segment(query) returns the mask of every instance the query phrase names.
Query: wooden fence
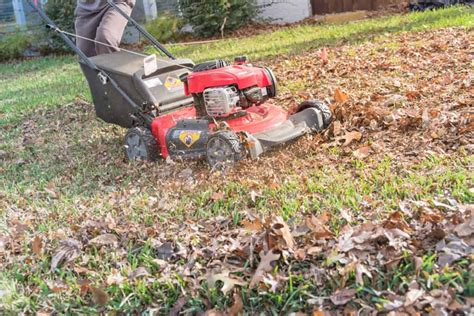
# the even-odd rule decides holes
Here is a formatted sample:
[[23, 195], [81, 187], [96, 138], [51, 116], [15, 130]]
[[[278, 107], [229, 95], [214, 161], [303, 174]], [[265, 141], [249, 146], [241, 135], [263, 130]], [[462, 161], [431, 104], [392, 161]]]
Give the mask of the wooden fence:
[[322, 14], [344, 12], [348, 11], [367, 10], [375, 10], [387, 7], [394, 4], [405, 1], [389, 0], [311, 0], [311, 3], [313, 14]]

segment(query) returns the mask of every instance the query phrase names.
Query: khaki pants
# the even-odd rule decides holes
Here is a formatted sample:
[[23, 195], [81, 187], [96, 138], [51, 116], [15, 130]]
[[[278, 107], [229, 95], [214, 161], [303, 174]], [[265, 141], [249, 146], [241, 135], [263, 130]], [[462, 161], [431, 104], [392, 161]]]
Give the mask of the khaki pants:
[[[87, 57], [91, 57], [96, 55], [114, 52], [119, 50], [119, 45], [125, 28], [127, 24], [127, 20], [118, 12], [103, 0], [79, 0], [75, 12], [76, 19], [75, 22], [75, 30], [77, 35], [103, 43], [114, 47], [111, 47], [80, 38], [76, 38], [76, 43], [79, 49], [83, 51]], [[117, 5], [125, 12], [130, 15], [133, 8], [134, 1], [121, 2], [117, 0]]]

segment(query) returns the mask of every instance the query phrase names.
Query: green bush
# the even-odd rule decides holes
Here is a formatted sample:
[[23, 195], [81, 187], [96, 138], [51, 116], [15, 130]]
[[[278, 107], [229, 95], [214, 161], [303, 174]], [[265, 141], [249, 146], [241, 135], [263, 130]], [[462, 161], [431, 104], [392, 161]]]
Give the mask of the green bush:
[[[77, 0], [48, 0], [45, 9], [46, 14], [52, 19], [59, 28], [65, 31], [74, 33], [74, 11], [76, 6]], [[44, 35], [46, 42], [46, 47], [42, 47], [42, 52], [61, 52], [70, 51], [70, 49], [59, 36], [55, 35], [51, 30], [46, 29]]]
[[159, 17], [149, 22], [145, 26], [146, 30], [161, 42], [174, 41], [178, 40], [182, 35], [180, 31], [183, 25], [184, 25], [183, 20], [167, 12], [161, 13]]
[[205, 37], [213, 36], [219, 34], [223, 31], [236, 29], [255, 19], [258, 14], [259, 8], [254, 0], [179, 0], [179, 6], [186, 22], [190, 23], [193, 27], [195, 32], [199, 35]]
[[14, 33], [0, 36], [0, 61], [5, 61], [21, 57], [26, 49], [28, 48], [30, 40], [30, 36], [26, 33], [22, 32], [16, 32]]

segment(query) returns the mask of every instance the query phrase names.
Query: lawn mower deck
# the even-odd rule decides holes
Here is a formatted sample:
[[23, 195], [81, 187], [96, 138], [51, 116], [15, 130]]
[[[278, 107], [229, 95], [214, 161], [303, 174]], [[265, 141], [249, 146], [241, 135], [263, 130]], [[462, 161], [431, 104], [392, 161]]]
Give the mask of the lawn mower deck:
[[248, 155], [254, 158], [271, 148], [297, 138], [306, 133], [320, 131], [327, 127], [331, 120], [331, 113], [327, 105], [319, 101], [308, 101], [301, 103], [293, 114], [271, 103], [277, 92], [277, 81], [270, 68], [253, 66], [242, 56], [236, 57], [232, 65], [222, 60], [214, 60], [195, 65], [188, 59], [177, 59], [140, 26], [109, 0], [110, 5], [125, 17], [168, 58], [154, 58], [150, 69], [150, 59], [139, 54], [122, 51], [90, 58], [84, 55], [64, 33], [39, 9], [38, 11], [52, 29], [56, 31], [79, 55], [81, 68], [88, 82], [98, 117], [109, 123], [128, 128], [125, 138], [125, 152], [129, 159], [155, 160], [159, 157], [168, 158], [206, 158], [212, 168], [232, 164]]

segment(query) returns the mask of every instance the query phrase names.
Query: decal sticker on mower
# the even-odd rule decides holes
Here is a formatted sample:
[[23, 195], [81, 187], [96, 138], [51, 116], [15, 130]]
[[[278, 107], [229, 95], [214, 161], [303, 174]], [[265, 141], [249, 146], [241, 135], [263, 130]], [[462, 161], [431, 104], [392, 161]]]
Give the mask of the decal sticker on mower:
[[152, 88], [161, 85], [163, 85], [162, 81], [157, 77], [153, 78], [147, 80], [144, 80], [145, 85], [149, 88]]
[[179, 135], [179, 138], [181, 142], [189, 148], [197, 141], [200, 139], [202, 131], [195, 130], [197, 131], [181, 131]]
[[180, 79], [174, 77], [168, 76], [165, 81], [164, 84], [164, 85], [170, 92], [174, 92], [184, 88], [183, 83]]

